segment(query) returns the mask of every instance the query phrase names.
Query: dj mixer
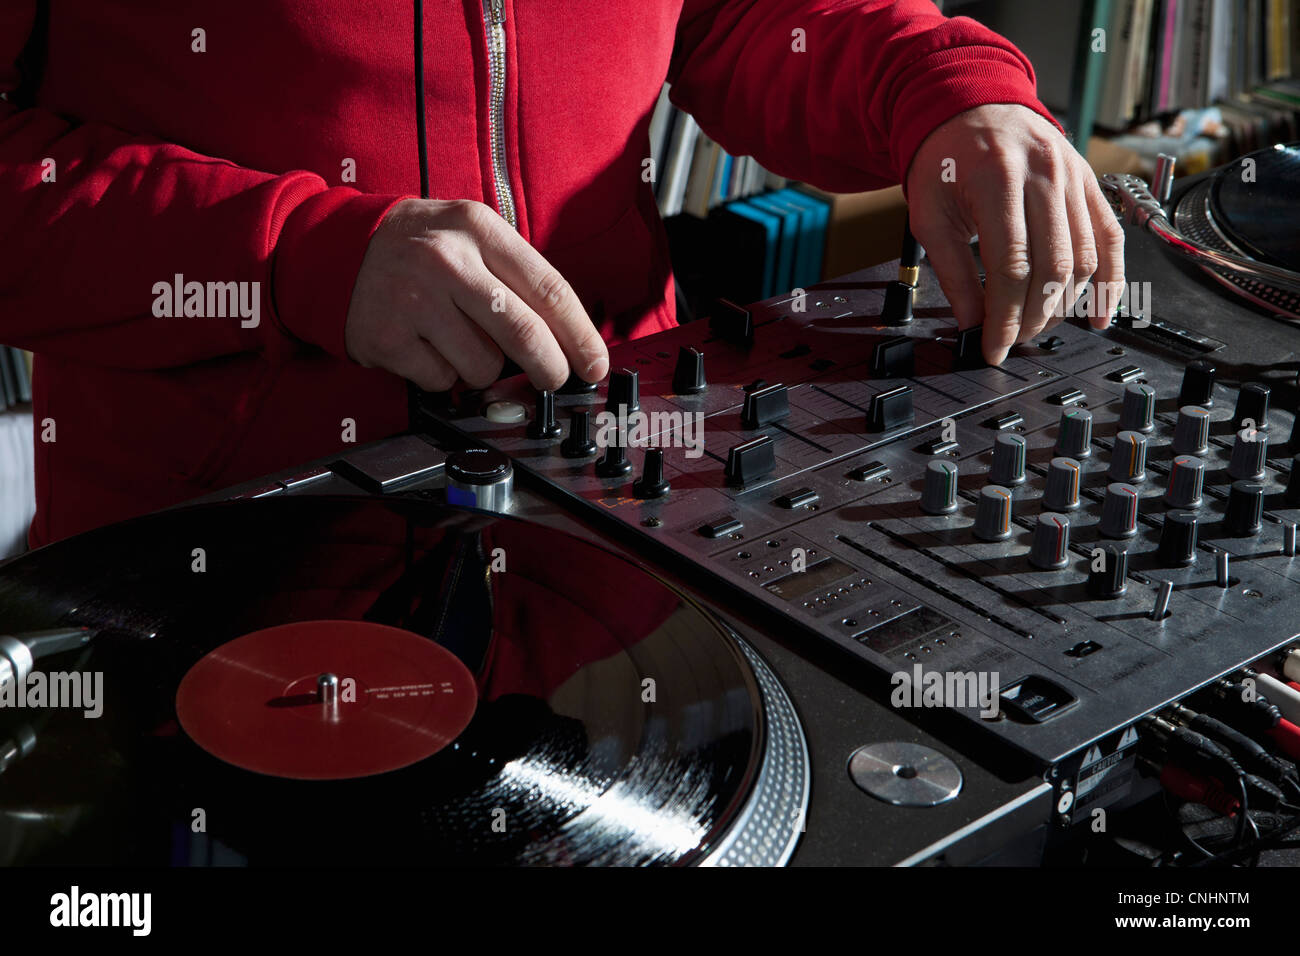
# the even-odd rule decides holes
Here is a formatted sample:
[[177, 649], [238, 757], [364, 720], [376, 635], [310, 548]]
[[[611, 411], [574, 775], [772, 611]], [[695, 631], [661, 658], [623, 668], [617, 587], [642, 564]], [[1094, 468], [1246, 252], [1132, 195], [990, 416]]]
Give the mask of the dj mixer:
[[656, 562], [771, 612], [791, 641], [829, 644], [880, 674], [977, 673], [996, 675], [1000, 707], [956, 707], [970, 725], [1043, 768], [1082, 757], [1101, 740], [1114, 750], [1136, 720], [1295, 639], [1300, 608], [1294, 531], [1300, 516], [1300, 479], [1291, 470], [1298, 439], [1293, 412], [1273, 406], [1266, 384], [1220, 380], [1213, 353], [1225, 345], [1160, 313], [1120, 317], [1104, 332], [1074, 318], [1015, 348], [998, 368], [980, 357], [979, 329], [960, 332], [933, 275], [923, 269], [913, 308], [892, 299], [888, 270], [879, 269], [615, 347], [609, 380], [540, 396], [520, 376], [431, 413], [428, 426], [509, 455], [524, 482], [593, 518]]

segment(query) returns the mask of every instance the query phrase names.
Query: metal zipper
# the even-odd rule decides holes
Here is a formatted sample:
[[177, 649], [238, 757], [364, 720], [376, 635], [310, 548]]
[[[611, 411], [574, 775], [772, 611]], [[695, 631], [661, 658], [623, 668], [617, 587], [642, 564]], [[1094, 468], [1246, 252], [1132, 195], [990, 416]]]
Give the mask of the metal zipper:
[[490, 95], [489, 110], [489, 129], [491, 161], [499, 214], [514, 228], [518, 228], [515, 205], [506, 167], [504, 126], [506, 51], [503, 0], [482, 0], [488, 55]]

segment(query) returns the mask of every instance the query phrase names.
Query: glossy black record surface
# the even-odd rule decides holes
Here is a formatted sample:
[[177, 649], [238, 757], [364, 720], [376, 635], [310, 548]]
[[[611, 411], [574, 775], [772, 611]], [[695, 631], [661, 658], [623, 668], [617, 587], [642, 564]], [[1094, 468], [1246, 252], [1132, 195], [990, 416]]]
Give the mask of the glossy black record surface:
[[1300, 269], [1300, 165], [1300, 144], [1280, 144], [1257, 151], [1227, 165], [1215, 175], [1210, 197], [1211, 210], [1217, 224], [1234, 243], [1253, 258], [1294, 270]]
[[[95, 720], [69, 709], [0, 709], [0, 742], [34, 735], [34, 746], [0, 773], [0, 863], [273, 864], [629, 864], [694, 862], [716, 844], [741, 807], [760, 765], [763, 742], [758, 689], [740, 651], [724, 629], [670, 587], [615, 555], [570, 536], [524, 522], [412, 500], [303, 497], [222, 503], [149, 516], [46, 547], [0, 569], [0, 633], [71, 625], [90, 626], [96, 635], [85, 649], [38, 661], [36, 670], [103, 672], [103, 714]], [[479, 705], [468, 727], [451, 746], [405, 769], [359, 779], [302, 781], [257, 774], [219, 761], [192, 743], [176, 721], [177, 683], [202, 655], [244, 634], [277, 624], [326, 619], [365, 620], [413, 631], [453, 651], [475, 676]]]

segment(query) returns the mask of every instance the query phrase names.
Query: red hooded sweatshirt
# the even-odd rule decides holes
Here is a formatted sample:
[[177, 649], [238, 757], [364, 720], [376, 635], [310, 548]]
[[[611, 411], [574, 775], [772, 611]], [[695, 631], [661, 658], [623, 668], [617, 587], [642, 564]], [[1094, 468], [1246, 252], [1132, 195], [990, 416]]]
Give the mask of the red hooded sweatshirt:
[[[359, 367], [345, 355], [344, 327], [353, 284], [370, 236], [393, 203], [419, 194], [411, 0], [59, 0], [6, 0], [0, 12], [0, 342], [36, 352], [34, 390], [38, 508], [30, 536], [33, 546], [344, 449], [350, 421], [355, 442], [372, 441], [405, 429], [405, 387], [399, 377]], [[929, 0], [425, 0], [422, 26], [431, 197], [491, 203], [567, 277], [610, 342], [673, 326], [674, 300], [664, 234], [644, 171], [650, 115], [664, 80], [672, 82], [672, 98], [733, 155], [752, 155], [779, 174], [839, 192], [899, 183], [924, 136], [957, 113], [984, 103], [1019, 103], [1039, 111], [1030, 64], [1012, 45], [968, 19], [944, 19]], [[233, 291], [227, 307], [185, 315], [191, 282]]]

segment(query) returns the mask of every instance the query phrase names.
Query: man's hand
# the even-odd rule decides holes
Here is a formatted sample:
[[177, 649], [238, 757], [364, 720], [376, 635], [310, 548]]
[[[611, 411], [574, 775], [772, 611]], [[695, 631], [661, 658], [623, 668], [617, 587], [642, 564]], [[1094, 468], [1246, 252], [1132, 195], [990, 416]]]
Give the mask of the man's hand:
[[[961, 329], [983, 323], [983, 352], [990, 364], [1000, 364], [1011, 347], [1059, 323], [1089, 281], [1094, 283], [1089, 319], [1094, 328], [1105, 328], [1117, 304], [1124, 280], [1123, 232], [1086, 162], [1048, 121], [1020, 105], [987, 105], [960, 114], [934, 130], [919, 147], [906, 177], [912, 230], [930, 258]], [[968, 243], [972, 235], [978, 235], [987, 286], [982, 290]]]
[[570, 368], [586, 381], [598, 381], [608, 372], [608, 349], [567, 281], [490, 207], [473, 201], [406, 200], [392, 208], [372, 237], [355, 283], [346, 323], [345, 342], [349, 355], [362, 366], [383, 368], [409, 379], [427, 391], [447, 391], [460, 379], [473, 387], [483, 387], [497, 380], [507, 355], [520, 366], [536, 388], [557, 389], [569, 376]]

